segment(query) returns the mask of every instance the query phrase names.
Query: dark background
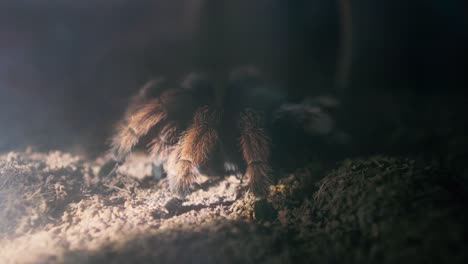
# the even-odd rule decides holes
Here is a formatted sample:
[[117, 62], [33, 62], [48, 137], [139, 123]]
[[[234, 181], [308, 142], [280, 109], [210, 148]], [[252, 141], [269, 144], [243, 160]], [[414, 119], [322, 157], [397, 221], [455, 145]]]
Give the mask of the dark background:
[[[155, 76], [179, 78], [193, 71], [224, 72], [246, 65], [253, 65], [261, 69], [269, 79], [283, 87], [290, 102], [300, 102], [304, 97], [326, 94], [339, 98], [342, 103], [335, 117], [339, 125], [350, 135], [349, 154], [416, 152], [421, 153], [450, 151], [466, 141], [465, 109], [468, 101], [466, 95], [467, 27], [466, 4], [462, 1], [408, 1], [404, 0], [356, 1], [297, 0], [293, 1], [268, 0], [248, 1], [185, 0], [133, 1], [128, 0], [36, 1], [5, 0], [0, 2], [0, 152], [33, 146], [39, 150], [62, 149], [84, 154], [98, 155], [105, 150], [112, 125], [125, 109], [126, 100], [148, 79]], [[349, 2], [351, 17], [344, 20], [343, 7]], [[343, 63], [343, 53], [349, 61]]]

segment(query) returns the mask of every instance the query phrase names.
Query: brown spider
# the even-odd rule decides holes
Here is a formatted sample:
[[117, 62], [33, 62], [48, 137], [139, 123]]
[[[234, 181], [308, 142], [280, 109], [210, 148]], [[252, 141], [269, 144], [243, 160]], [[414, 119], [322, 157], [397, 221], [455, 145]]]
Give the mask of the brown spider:
[[121, 164], [143, 136], [148, 136], [150, 142], [147, 146], [155, 165], [164, 170], [167, 174], [170, 191], [178, 195], [185, 195], [193, 190], [201, 170], [208, 167], [216, 167], [220, 162], [224, 162], [226, 171], [232, 169], [231, 165], [239, 160], [240, 154], [245, 161], [245, 175], [248, 180], [250, 189], [258, 194], [265, 194], [271, 182], [270, 178], [271, 170], [269, 163], [270, 149], [270, 141], [265, 131], [263, 124], [261, 111], [257, 110], [258, 104], [249, 97], [249, 76], [244, 76], [242, 85], [231, 79], [224, 87], [224, 95], [221, 97], [210, 81], [197, 75], [192, 75], [176, 88], [168, 88], [166, 82], [152, 80], [142, 88], [136, 96], [131, 99], [123, 118], [120, 122], [112, 139], [111, 155], [117, 164]]

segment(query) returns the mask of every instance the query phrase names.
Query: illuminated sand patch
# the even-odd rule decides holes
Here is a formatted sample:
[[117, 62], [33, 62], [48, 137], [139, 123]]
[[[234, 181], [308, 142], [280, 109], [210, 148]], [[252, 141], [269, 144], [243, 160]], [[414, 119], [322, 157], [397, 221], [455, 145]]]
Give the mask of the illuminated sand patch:
[[327, 173], [321, 172], [311, 165], [284, 176], [271, 189], [267, 200], [257, 200], [247, 192], [238, 177], [215, 178], [201, 177], [199, 189], [182, 200], [168, 192], [165, 180], [155, 181], [151, 179], [151, 164], [146, 156], [134, 155], [119, 169], [116, 178], [99, 178], [98, 173], [102, 160], [88, 161], [66, 153], [52, 152], [47, 154], [35, 153], [11, 153], [0, 156], [0, 263], [188, 263], [319, 263], [328, 262], [367, 263], [425, 262], [432, 260], [460, 263], [467, 259], [465, 241], [467, 214], [463, 202], [446, 183], [447, 177], [435, 166], [409, 160], [382, 157], [345, 161], [336, 169]]

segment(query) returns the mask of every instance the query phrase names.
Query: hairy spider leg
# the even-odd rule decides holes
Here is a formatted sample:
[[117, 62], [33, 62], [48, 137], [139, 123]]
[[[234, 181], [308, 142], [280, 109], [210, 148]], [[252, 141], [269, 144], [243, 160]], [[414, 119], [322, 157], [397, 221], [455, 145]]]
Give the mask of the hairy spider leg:
[[219, 141], [218, 127], [220, 122], [221, 112], [204, 105], [196, 111], [191, 125], [183, 134], [179, 142], [175, 148], [170, 154], [167, 165], [168, 178], [170, 190], [174, 193], [180, 195], [184, 195], [190, 192], [193, 188], [200, 173], [199, 166], [204, 165], [209, 159], [211, 153], [212, 153]]
[[240, 114], [240, 124], [241, 134], [240, 143], [244, 159], [247, 165], [247, 167], [245, 175], [249, 182], [249, 187], [255, 194], [263, 195], [267, 193], [269, 186], [272, 182], [270, 176], [272, 172], [269, 162], [271, 143], [263, 128], [262, 124], [261, 115], [256, 111], [252, 109], [247, 109]]

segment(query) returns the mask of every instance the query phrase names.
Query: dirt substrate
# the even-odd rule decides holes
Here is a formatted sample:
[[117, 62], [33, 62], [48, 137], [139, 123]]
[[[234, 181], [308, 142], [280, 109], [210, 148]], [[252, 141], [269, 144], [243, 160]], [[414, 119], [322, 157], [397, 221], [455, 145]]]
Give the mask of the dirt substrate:
[[116, 177], [110, 178], [97, 176], [103, 160], [87, 161], [66, 153], [57, 152], [43, 153], [22, 152], [0, 155], [0, 263], [137, 263], [141, 262], [164, 263], [408, 263], [465, 263], [468, 259], [468, 223], [466, 182], [461, 182], [433, 164], [402, 158], [374, 157], [362, 160], [347, 160], [338, 164], [333, 171], [323, 172], [312, 164], [291, 174], [282, 175], [276, 185], [272, 186], [267, 199], [257, 199], [245, 190], [244, 182], [234, 176], [223, 178], [200, 178], [200, 189], [184, 199], [175, 198], [167, 191], [165, 180], [155, 182], [151, 177], [151, 162], [144, 156], [134, 155], [119, 169]]

